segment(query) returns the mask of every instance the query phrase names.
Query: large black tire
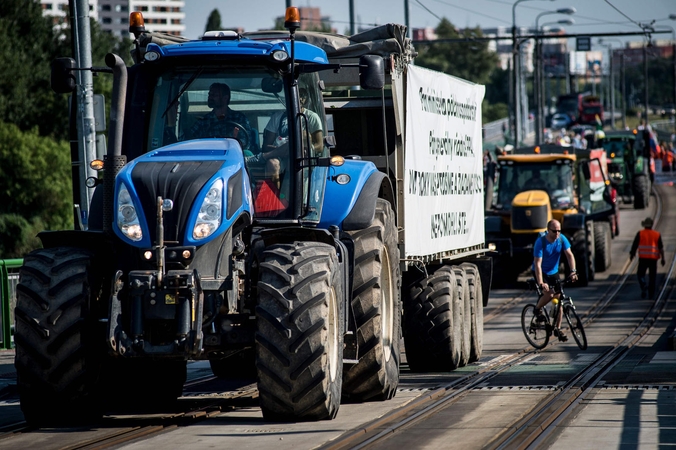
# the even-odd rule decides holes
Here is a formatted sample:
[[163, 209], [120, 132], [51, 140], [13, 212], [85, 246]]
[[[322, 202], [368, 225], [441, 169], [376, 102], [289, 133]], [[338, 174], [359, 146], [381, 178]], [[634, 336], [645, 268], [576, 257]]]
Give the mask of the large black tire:
[[483, 345], [483, 294], [481, 278], [477, 267], [473, 264], [463, 262], [462, 266], [465, 270], [467, 277], [471, 302], [471, 330], [470, 334], [471, 348], [469, 363], [477, 361], [481, 358]]
[[461, 333], [461, 348], [460, 367], [467, 365], [471, 356], [471, 312], [472, 308], [471, 303], [470, 289], [466, 273], [462, 266], [452, 266], [455, 271], [459, 303], [461, 303], [461, 319], [460, 323]]
[[352, 365], [346, 365], [343, 376], [343, 399], [350, 402], [388, 400], [395, 396], [399, 381], [401, 326], [401, 277], [399, 267], [399, 251], [397, 245], [397, 231], [393, 209], [387, 201], [377, 199], [375, 217], [370, 227], [366, 229], [350, 232], [354, 243], [354, 261], [352, 299], [351, 305], [357, 328], [357, 339], [359, 351], [359, 363]]
[[256, 309], [257, 326], [256, 339], [256, 362], [261, 409], [266, 420], [281, 421], [302, 421], [332, 419], [338, 414], [341, 394], [343, 361], [344, 309], [341, 303], [343, 296], [341, 281], [342, 275], [335, 248], [324, 243], [312, 242], [298, 242], [291, 244], [277, 244], [266, 249], [261, 257], [258, 287], [259, 300]]
[[595, 242], [594, 225], [594, 221], [588, 221], [585, 223], [586, 235], [587, 257], [586, 261], [587, 273], [588, 281], [594, 281], [595, 277]]
[[453, 370], [460, 366], [462, 347], [462, 331], [461, 327], [462, 315], [461, 309], [463, 305], [458, 297], [457, 283], [455, 273], [451, 266], [442, 266], [436, 272], [412, 286], [404, 302], [404, 337], [407, 361], [412, 372], [436, 372]]
[[609, 269], [612, 263], [611, 255], [612, 235], [611, 227], [609, 222], [601, 221], [595, 221], [594, 224], [595, 259], [595, 268], [596, 272], [603, 272], [608, 269]]
[[644, 209], [649, 206], [650, 192], [650, 180], [647, 175], [643, 174], [639, 174], [634, 176], [632, 183], [632, 189], [634, 197], [634, 209]]
[[[571, 249], [575, 258], [578, 277], [578, 281], [576, 284], [579, 286], [587, 286], [590, 281], [593, 281], [595, 273], [594, 270], [595, 269], [593, 253], [594, 245], [585, 230], [577, 230], [571, 239]], [[565, 263], [567, 266], [567, 260], [564, 256]]]
[[15, 311], [15, 331], [17, 384], [22, 411], [27, 422], [32, 426], [55, 426], [85, 423], [100, 418], [102, 413], [96, 392], [104, 350], [101, 345], [104, 339], [98, 339], [95, 332], [96, 320], [91, 309], [99, 293], [100, 283], [97, 279], [93, 265], [93, 256], [84, 250], [73, 248], [52, 248], [33, 251], [25, 258], [17, 288], [17, 303]]

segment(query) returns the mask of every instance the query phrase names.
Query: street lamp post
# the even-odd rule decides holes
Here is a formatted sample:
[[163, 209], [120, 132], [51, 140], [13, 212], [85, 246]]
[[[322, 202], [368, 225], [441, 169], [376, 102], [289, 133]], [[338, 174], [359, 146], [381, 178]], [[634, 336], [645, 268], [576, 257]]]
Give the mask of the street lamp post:
[[[552, 11], [546, 11], [541, 13], [536, 16], [535, 25], [535, 32], [537, 36], [535, 50], [535, 62], [533, 84], [534, 97], [536, 108], [536, 114], [535, 121], [536, 127], [535, 139], [536, 145], [542, 144], [542, 130], [544, 127], [544, 121], [542, 104], [543, 96], [543, 89], [541, 77], [542, 71], [542, 45], [541, 38], [542, 32], [539, 26], [539, 18], [545, 15], [560, 14], [572, 15], [576, 12], [576, 8], [562, 8]], [[572, 21], [560, 21], [555, 23], [563, 23], [572, 24]]]
[[[543, 39], [547, 36], [544, 36], [544, 30], [547, 25], [563, 25], [568, 26], [574, 24], [574, 20], [570, 18], [566, 19], [562, 19], [554, 22], [548, 22], [543, 24], [538, 29], [536, 25], [536, 34], [538, 34], [538, 65], [536, 71], [538, 81], [537, 108], [537, 113], [541, 120], [537, 136], [541, 136], [543, 132], [545, 122], [546, 122], [545, 106], [544, 91], [545, 93], [544, 75]], [[563, 14], [573, 14], [576, 10], [573, 8], [566, 8], [555, 11], [558, 13]]]
[[609, 82], [608, 103], [610, 107], [611, 128], [614, 130], [615, 129], [614, 102], [614, 92], [615, 88], [614, 84], [613, 61], [612, 44], [603, 44], [603, 39], [599, 39], [598, 43], [608, 49], [609, 61], [608, 68], [609, 66]]
[[516, 28], [516, 5], [525, 1], [533, 1], [531, 0], [516, 0], [512, 7], [512, 75], [511, 79], [512, 91], [512, 104], [510, 120], [510, 127], [514, 141], [514, 146], [517, 147], [520, 141], [519, 130], [520, 121], [519, 118], [519, 107], [520, 91], [518, 82], [520, 79], [520, 61], [519, 48], [516, 37], [517, 37]]
[[[609, 51], [609, 67], [610, 89], [610, 103], [611, 125], [612, 129], [616, 130], [615, 109], [615, 83], [614, 79], [613, 54], [613, 49], [611, 44], [605, 45]], [[624, 51], [621, 55], [621, 74], [622, 92], [624, 92], [623, 79], [624, 65], [623, 63]], [[607, 41], [612, 40], [623, 45], [622, 41], [618, 39], [599, 38], [598, 42], [603, 45]], [[626, 116], [623, 112], [623, 128], [626, 126]], [[622, 99], [623, 111], [625, 110], [624, 102], [625, 102], [624, 98]]]

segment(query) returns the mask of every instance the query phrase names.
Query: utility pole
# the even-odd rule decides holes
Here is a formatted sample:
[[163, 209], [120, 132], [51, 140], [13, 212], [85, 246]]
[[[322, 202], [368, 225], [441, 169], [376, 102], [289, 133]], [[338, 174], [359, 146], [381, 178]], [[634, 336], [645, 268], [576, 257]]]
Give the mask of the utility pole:
[[350, 35], [354, 35], [355, 34], [355, 30], [354, 9], [354, 0], [349, 0], [349, 10], [350, 30]]
[[625, 130], [627, 126], [626, 109], [627, 111], [626, 93], [625, 68], [625, 54], [623, 50], [620, 56], [621, 71], [620, 78], [621, 86], [622, 108], [622, 126]]
[[411, 37], [410, 25], [409, 6], [409, 0], [404, 0], [404, 8], [405, 24], [407, 32], [407, 37]]
[[647, 127], [648, 123], [649, 106], [648, 103], [648, 73], [647, 50], [648, 42], [643, 47], [643, 58], [644, 80], [644, 104], [645, 124]]
[[[93, 79], [91, 70], [79, 70], [75, 73], [77, 78], [76, 97], [73, 106], [77, 105], [76, 118], [78, 146], [78, 160], [72, 163], [79, 168], [79, 180], [97, 176], [95, 171], [89, 167], [89, 163], [96, 158], [96, 136], [93, 101]], [[92, 68], [91, 47], [91, 38], [88, 0], [68, 0], [71, 14], [71, 28], [74, 57], [78, 68]], [[75, 205], [76, 213], [79, 208], [79, 223], [76, 222], [76, 226], [87, 230], [90, 201], [91, 199], [89, 190], [84, 183], [79, 183], [79, 205]]]
[[612, 129], [615, 130], [616, 128], [614, 112], [615, 114], [615, 87], [613, 65], [613, 53], [612, 48], [609, 48], [609, 72], [610, 94], [609, 92], [610, 98], [610, 109], [611, 113]]

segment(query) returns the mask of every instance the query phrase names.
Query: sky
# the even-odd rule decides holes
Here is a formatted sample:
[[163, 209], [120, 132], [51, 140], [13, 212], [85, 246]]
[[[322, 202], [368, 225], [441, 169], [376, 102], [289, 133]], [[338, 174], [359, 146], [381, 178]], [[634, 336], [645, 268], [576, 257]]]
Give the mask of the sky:
[[[670, 14], [676, 15], [676, 0], [520, 0], [515, 9], [516, 26], [534, 27], [538, 15], [562, 8], [576, 8], [576, 13], [571, 16], [559, 14], [545, 14], [539, 17], [539, 26], [572, 17], [576, 24], [564, 27], [567, 33], [621, 32], [640, 31], [640, 24], [648, 24], [655, 20], [653, 26], [658, 30], [668, 30], [668, 34], [655, 34], [652, 39], [672, 39], [672, 28], [676, 30], [676, 21], [668, 19]], [[411, 28], [436, 27], [443, 16], [459, 28], [479, 26], [483, 28], [502, 26], [512, 28], [512, 9], [516, 0], [409, 0], [409, 24]], [[186, 26], [185, 36], [194, 39], [202, 35], [209, 13], [218, 8], [224, 28], [242, 27], [247, 31], [272, 28], [276, 17], [284, 15], [287, 0], [185, 0]], [[392, 22], [405, 24], [405, 0], [353, 0], [356, 26], [365, 27]], [[341, 34], [349, 32], [349, 0], [300, 0], [293, 6], [308, 6], [320, 8], [322, 16], [329, 16], [335, 29]], [[608, 38], [607, 43], [620, 47], [620, 43]], [[626, 39], [641, 41], [641, 36]]]

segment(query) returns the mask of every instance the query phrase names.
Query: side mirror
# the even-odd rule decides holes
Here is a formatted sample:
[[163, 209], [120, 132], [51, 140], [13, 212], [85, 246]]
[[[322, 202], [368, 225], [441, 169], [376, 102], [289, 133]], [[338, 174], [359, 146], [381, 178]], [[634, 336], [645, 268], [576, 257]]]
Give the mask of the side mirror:
[[74, 91], [76, 87], [76, 81], [74, 72], [75, 66], [75, 61], [71, 58], [63, 57], [65, 58], [58, 58], [53, 61], [51, 65], [51, 88], [57, 93], [70, 93]]
[[283, 82], [281, 79], [272, 77], [267, 77], [262, 79], [261, 84], [261, 88], [263, 92], [270, 93], [278, 93], [282, 91], [283, 87]]
[[364, 89], [380, 90], [384, 87], [385, 81], [384, 62], [382, 57], [374, 55], [364, 55], [360, 57], [359, 63], [360, 73], [359, 72], [360, 80], [360, 86]]

